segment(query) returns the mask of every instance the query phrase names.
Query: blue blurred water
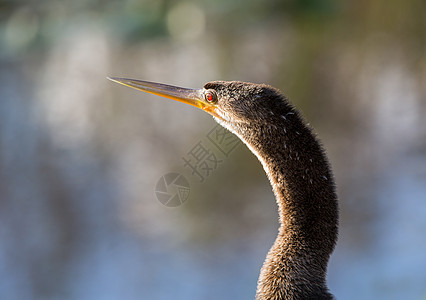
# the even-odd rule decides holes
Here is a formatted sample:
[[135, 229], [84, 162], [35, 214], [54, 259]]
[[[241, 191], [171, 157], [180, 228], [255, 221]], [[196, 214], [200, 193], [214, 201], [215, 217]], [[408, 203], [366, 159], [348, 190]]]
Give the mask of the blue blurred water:
[[370, 228], [373, 239], [368, 248], [361, 251], [351, 251], [351, 249], [340, 249], [338, 244], [337, 250], [331, 261], [330, 272], [330, 287], [338, 299], [423, 299], [426, 295], [426, 258], [424, 250], [426, 249], [426, 237], [424, 233], [426, 229], [426, 188], [425, 184], [426, 174], [426, 167], [423, 163], [424, 156], [406, 156], [386, 168], [376, 188], [375, 197], [370, 200], [378, 205], [378, 213]]

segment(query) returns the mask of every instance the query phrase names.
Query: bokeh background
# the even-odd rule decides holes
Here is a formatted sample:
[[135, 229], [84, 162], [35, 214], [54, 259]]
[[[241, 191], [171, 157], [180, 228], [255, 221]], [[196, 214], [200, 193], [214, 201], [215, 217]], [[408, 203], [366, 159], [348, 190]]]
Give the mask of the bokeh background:
[[[254, 299], [258, 273], [278, 227], [276, 206], [272, 192], [261, 165], [242, 144], [201, 184], [181, 160], [216, 125], [211, 117], [194, 108], [126, 88], [107, 80], [106, 76], [122, 76], [197, 88], [212, 80], [238, 80], [270, 84], [282, 90], [303, 112], [326, 146], [335, 174], [341, 209], [340, 237], [329, 266], [328, 285], [338, 299], [426, 299], [426, 2], [422, 0], [339, 1], [335, 0], [204, 0], [200, 1], [134, 0], [15, 1], [1, 0], [0, 5], [0, 299]], [[192, 184], [189, 199], [179, 208], [166, 208], [156, 199], [154, 191], [158, 179], [167, 172], [180, 172]]]

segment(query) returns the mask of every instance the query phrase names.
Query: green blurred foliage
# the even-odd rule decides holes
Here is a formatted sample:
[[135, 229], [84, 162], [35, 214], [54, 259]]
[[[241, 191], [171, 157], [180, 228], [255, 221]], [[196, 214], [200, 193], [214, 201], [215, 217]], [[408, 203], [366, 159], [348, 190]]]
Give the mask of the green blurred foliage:
[[[424, 45], [425, 39], [426, 13], [426, 3], [421, 0], [404, 1], [400, 0], [386, 1], [382, 0], [374, 1], [301, 0], [288, 0], [284, 1], [270, 0], [263, 1], [257, 0], [218, 1], [205, 0], [197, 3], [206, 9], [210, 29], [223, 28], [231, 32], [235, 32], [246, 26], [260, 22], [284, 19], [300, 30], [303, 35], [316, 37], [314, 41], [315, 45], [324, 30], [330, 35], [330, 27], [338, 34], [362, 35], [374, 31], [385, 32], [405, 41]], [[156, 0], [128, 1], [99, 0], [59, 1], [55, 0], [41, 1], [8, 1], [2, 0], [0, 4], [0, 25], [2, 35], [15, 14], [23, 10], [28, 11], [27, 17], [36, 19], [38, 24], [38, 32], [32, 41], [25, 46], [31, 48], [36, 43], [49, 43], [50, 39], [62, 34], [67, 27], [76, 24], [76, 18], [89, 18], [99, 23], [128, 41], [135, 41], [148, 38], [167, 35], [165, 20], [168, 11], [177, 3], [183, 1]], [[31, 26], [31, 22], [23, 18], [21, 26]]]

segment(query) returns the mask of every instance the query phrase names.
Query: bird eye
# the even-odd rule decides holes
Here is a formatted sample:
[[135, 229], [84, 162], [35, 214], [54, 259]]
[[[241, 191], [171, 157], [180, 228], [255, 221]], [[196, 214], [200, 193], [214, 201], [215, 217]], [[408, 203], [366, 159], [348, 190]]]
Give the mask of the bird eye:
[[204, 95], [205, 99], [208, 103], [215, 103], [217, 100], [217, 96], [215, 92], [211, 90], [207, 90], [209, 91], [206, 91]]

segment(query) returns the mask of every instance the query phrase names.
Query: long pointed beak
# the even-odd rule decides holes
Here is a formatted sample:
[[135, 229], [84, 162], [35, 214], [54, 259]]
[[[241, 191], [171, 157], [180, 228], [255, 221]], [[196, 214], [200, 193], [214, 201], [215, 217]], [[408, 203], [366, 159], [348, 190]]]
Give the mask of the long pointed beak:
[[212, 105], [208, 103], [204, 100], [204, 89], [191, 89], [179, 87], [163, 84], [151, 82], [132, 79], [111, 77], [106, 77], [110, 80], [129, 87], [146, 92], [179, 101], [188, 104], [192, 105], [201, 109], [215, 116], [217, 116]]

